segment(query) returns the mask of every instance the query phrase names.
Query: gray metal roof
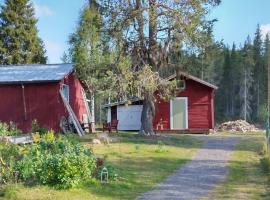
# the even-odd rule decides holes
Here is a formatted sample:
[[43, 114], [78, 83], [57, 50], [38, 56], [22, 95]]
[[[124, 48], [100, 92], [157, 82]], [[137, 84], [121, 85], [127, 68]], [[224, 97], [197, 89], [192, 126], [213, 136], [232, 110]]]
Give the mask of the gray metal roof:
[[32, 65], [4, 65], [0, 66], [0, 84], [24, 83], [33, 82], [49, 82], [58, 81], [62, 79], [74, 69], [74, 65], [72, 64], [34, 64]]

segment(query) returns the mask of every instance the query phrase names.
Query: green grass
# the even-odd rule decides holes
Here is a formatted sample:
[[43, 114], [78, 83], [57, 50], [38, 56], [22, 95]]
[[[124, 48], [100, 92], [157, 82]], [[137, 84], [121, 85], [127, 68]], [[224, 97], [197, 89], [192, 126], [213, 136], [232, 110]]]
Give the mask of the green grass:
[[191, 157], [201, 145], [200, 141], [190, 136], [176, 135], [170, 135], [150, 137], [143, 137], [133, 133], [121, 133], [114, 137], [118, 137], [119, 142], [106, 145], [93, 145], [89, 143], [94, 136], [89, 135], [81, 139], [81, 142], [87, 147], [92, 148], [95, 154], [100, 157], [105, 157], [107, 162], [114, 167], [119, 175], [119, 181], [110, 181], [110, 183], [106, 185], [102, 185], [98, 180], [93, 180], [75, 189], [65, 190], [58, 190], [44, 186], [38, 186], [30, 187], [20, 184], [14, 185], [14, 184], [3, 187], [0, 195], [0, 199], [29, 200], [80, 200], [78, 199], [89, 200], [99, 199], [103, 200], [124, 199], [134, 199], [141, 193], [151, 190], [156, 184], [164, 179], [181, 165], [191, 158]]
[[270, 187], [269, 177], [269, 161], [265, 159], [264, 140], [264, 135], [261, 133], [249, 133], [245, 134], [237, 134], [242, 135], [240, 143], [236, 147], [229, 164], [229, 172], [227, 177], [225, 181], [214, 190], [212, 194], [205, 199], [215, 199], [219, 200], [226, 199], [239, 199], [243, 200], [256, 199], [270, 199], [270, 195], [269, 191]]

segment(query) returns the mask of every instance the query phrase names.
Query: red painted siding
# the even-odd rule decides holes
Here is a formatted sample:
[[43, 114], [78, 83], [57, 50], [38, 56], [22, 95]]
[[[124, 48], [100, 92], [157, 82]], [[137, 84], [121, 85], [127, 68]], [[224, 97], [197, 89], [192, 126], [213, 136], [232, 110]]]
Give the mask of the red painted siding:
[[24, 92], [26, 107], [26, 115], [24, 110], [22, 85], [0, 85], [0, 92], [1, 96], [0, 101], [0, 121], [4, 122], [8, 122], [12, 121], [16, 123], [18, 127], [25, 132], [31, 132], [31, 124], [34, 119], [36, 119], [41, 127], [46, 127], [50, 129], [54, 129], [56, 132], [60, 131], [59, 122], [62, 116], [68, 117], [68, 114], [64, 106], [63, 102], [59, 93], [60, 86], [63, 82], [70, 86], [70, 103], [80, 122], [82, 122], [82, 114], [87, 112], [83, 100], [81, 92], [82, 86], [79, 80], [75, 78], [74, 72], [63, 80], [57, 83], [42, 83], [24, 84]]
[[[214, 112], [213, 89], [197, 82], [189, 79], [186, 82], [186, 88], [184, 91], [180, 92], [175, 96], [180, 97], [188, 97], [188, 129], [212, 129], [214, 126]], [[162, 125], [164, 130], [170, 130], [170, 105], [169, 101], [161, 100], [156, 94], [156, 114], [153, 123], [155, 130], [161, 129], [160, 123]]]
[[[85, 105], [83, 98], [82, 93], [83, 88], [81, 82], [76, 78], [75, 73], [72, 73], [72, 74], [68, 76], [63, 80], [60, 83], [60, 85], [64, 83], [65, 84], [69, 85], [70, 93], [70, 104], [74, 111], [80, 122], [83, 122], [83, 114], [85, 114], [87, 113]], [[59, 98], [61, 98], [60, 96], [59, 94]], [[62, 102], [62, 99], [61, 100]]]

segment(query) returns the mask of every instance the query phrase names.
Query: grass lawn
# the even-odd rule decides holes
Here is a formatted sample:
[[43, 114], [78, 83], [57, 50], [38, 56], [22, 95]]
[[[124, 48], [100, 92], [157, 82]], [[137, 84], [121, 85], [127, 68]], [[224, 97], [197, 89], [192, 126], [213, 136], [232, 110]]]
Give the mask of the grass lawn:
[[119, 181], [112, 181], [106, 185], [102, 185], [96, 180], [91, 181], [80, 187], [75, 189], [65, 190], [58, 190], [44, 186], [39, 186], [29, 187], [21, 184], [13, 185], [15, 184], [9, 185], [3, 188], [0, 194], [0, 199], [29, 200], [74, 200], [115, 199], [135, 199], [139, 194], [152, 189], [154, 185], [161, 181], [181, 165], [191, 158], [191, 157], [201, 145], [200, 141], [190, 136], [176, 135], [157, 136], [153, 138], [146, 138], [133, 133], [122, 133], [118, 135], [117, 134], [118, 142], [107, 145], [92, 145], [90, 142], [93, 136], [89, 135], [81, 139], [81, 142], [86, 146], [93, 149], [94, 153], [101, 157], [105, 157], [108, 163], [115, 168], [119, 176]]
[[269, 172], [264, 168], [267, 168], [266, 164], [262, 161], [264, 157], [264, 134], [260, 133], [256, 133], [254, 134], [240, 134], [243, 136], [240, 142], [236, 147], [236, 151], [233, 153], [232, 158], [229, 164], [229, 173], [226, 179], [223, 184], [219, 185], [214, 191], [207, 199], [215, 199], [219, 200], [226, 199], [239, 199], [243, 200], [256, 199], [270, 199], [270, 189]]

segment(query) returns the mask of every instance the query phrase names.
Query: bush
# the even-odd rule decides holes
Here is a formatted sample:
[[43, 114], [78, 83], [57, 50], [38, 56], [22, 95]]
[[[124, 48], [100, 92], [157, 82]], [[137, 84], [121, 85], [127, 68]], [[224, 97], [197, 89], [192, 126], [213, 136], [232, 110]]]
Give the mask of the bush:
[[82, 147], [79, 143], [71, 142], [64, 137], [59, 138], [61, 139], [51, 141], [43, 139], [37, 144], [31, 146], [31, 147], [23, 158], [17, 163], [16, 168], [19, 172], [20, 176], [20, 179], [28, 183], [36, 182], [37, 183], [49, 185], [54, 186], [58, 188], [68, 188], [73, 187], [77, 185], [81, 182], [92, 177], [93, 171], [95, 170], [96, 164], [95, 160], [91, 151]]
[[21, 130], [18, 129], [15, 123], [11, 122], [9, 124], [2, 122], [0, 122], [0, 136], [15, 136], [22, 133]]
[[270, 172], [270, 161], [269, 157], [265, 155], [260, 161], [261, 167], [264, 172], [265, 173], [269, 174]]
[[32, 122], [32, 132], [35, 133], [40, 133], [38, 134], [43, 135], [47, 133], [48, 133], [48, 129], [43, 127], [41, 127], [43, 128], [39, 127], [39, 125], [36, 119], [35, 118]]
[[15, 178], [14, 176], [16, 161], [20, 159], [21, 158], [21, 154], [18, 146], [15, 146], [17, 145], [6, 143], [8, 144], [2, 144], [1, 142], [0, 147], [0, 183], [6, 183], [14, 180]]
[[0, 143], [0, 183], [6, 183], [12, 181], [17, 181], [17, 179], [28, 184], [43, 184], [53, 186], [59, 188], [68, 188], [76, 186], [86, 180], [92, 178], [94, 172], [96, 172], [96, 160], [93, 155], [93, 154], [89, 149], [85, 149], [78, 141], [78, 140], [71, 136], [60, 136], [59, 138], [55, 138], [53, 131], [50, 131], [45, 134], [41, 135], [39, 133], [35, 133], [36, 143], [31, 145], [23, 146], [16, 146], [18, 145]]

